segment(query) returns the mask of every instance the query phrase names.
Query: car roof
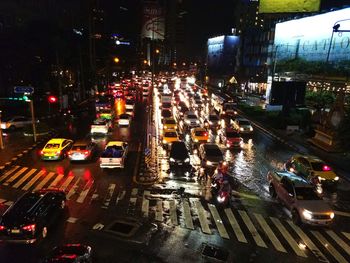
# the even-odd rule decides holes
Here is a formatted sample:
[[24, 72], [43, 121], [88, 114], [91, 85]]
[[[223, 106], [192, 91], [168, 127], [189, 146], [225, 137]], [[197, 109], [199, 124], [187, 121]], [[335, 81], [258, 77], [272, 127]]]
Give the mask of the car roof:
[[238, 117], [237, 119], [236, 117], [236, 120], [241, 121], [245, 121], [250, 122], [248, 119], [244, 118], [242, 118]]
[[89, 142], [83, 141], [79, 141], [77, 142], [76, 142], [72, 145], [75, 146], [85, 146], [91, 143]]
[[299, 176], [294, 174], [294, 173], [286, 171], [275, 171], [275, 173], [279, 175], [281, 179], [284, 178], [292, 182], [295, 187], [312, 187], [305, 179]]
[[293, 158], [304, 158], [311, 162], [325, 162], [319, 158], [315, 156], [307, 155], [294, 155]]
[[60, 143], [61, 143], [65, 140], [67, 139], [61, 138], [54, 138], [52, 139], [51, 139], [47, 142], [50, 143], [57, 143], [55, 144]]
[[194, 111], [188, 111], [184, 114], [189, 115], [196, 115]]
[[176, 129], [164, 129], [164, 133], [169, 132], [176, 132], [177, 133]]
[[200, 127], [196, 127], [191, 130], [196, 131], [206, 131], [204, 132], [208, 131], [204, 128]]
[[107, 144], [107, 146], [123, 146], [125, 142], [119, 141], [109, 141]]
[[203, 144], [203, 147], [208, 149], [210, 148], [214, 149], [212, 148], [219, 148], [217, 144], [213, 143], [207, 143]]

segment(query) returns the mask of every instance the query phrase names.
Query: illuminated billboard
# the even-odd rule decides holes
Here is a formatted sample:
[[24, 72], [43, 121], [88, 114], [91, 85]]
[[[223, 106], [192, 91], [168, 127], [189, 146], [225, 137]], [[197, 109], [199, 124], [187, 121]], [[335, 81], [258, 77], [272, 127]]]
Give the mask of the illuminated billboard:
[[[276, 24], [274, 46], [274, 50], [277, 60], [301, 58], [310, 61], [326, 61], [328, 52], [330, 45], [330, 41], [334, 24], [339, 21], [350, 18], [350, 8], [347, 8], [322, 14], [284, 22]], [[346, 61], [350, 60], [350, 32], [339, 33], [335, 32], [333, 38], [328, 60], [332, 62]], [[350, 30], [350, 21], [343, 21], [338, 23], [340, 24], [340, 30]]]
[[312, 12], [319, 11], [320, 5], [320, 0], [260, 0], [259, 7], [259, 12], [262, 13], [290, 13], [299, 12], [297, 13], [304, 12]]
[[165, 30], [165, 24], [163, 11], [161, 7], [160, 6], [153, 3], [148, 3], [144, 6], [143, 11], [143, 17], [142, 34], [142, 38], [149, 38], [153, 39], [164, 40]]

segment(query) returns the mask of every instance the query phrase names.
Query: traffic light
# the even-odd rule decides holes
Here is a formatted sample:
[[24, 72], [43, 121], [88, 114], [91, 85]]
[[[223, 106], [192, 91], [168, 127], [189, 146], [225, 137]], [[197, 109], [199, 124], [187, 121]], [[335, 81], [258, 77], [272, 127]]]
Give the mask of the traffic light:
[[50, 95], [48, 98], [48, 102], [51, 103], [56, 103], [57, 101], [57, 97], [55, 96]]

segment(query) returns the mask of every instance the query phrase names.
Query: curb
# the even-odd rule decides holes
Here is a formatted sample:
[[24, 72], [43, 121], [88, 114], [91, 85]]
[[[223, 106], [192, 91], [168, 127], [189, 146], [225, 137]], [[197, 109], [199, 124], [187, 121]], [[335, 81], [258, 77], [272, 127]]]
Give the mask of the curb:
[[134, 176], [133, 178], [133, 182], [140, 185], [152, 185], [158, 181], [159, 180], [159, 176], [157, 175], [151, 177], [145, 175], [150, 174], [152, 173], [146, 170], [146, 169], [144, 151], [142, 151], [141, 158], [141, 162], [139, 166], [139, 170], [138, 175]]

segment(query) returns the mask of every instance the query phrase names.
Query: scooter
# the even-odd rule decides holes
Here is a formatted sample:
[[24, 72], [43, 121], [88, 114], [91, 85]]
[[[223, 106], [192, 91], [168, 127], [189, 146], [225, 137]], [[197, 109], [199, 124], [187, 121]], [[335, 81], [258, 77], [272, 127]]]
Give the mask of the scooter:
[[219, 191], [218, 195], [217, 196], [217, 201], [220, 205], [227, 206], [231, 203], [230, 202], [231, 196], [229, 192], [225, 191]]

